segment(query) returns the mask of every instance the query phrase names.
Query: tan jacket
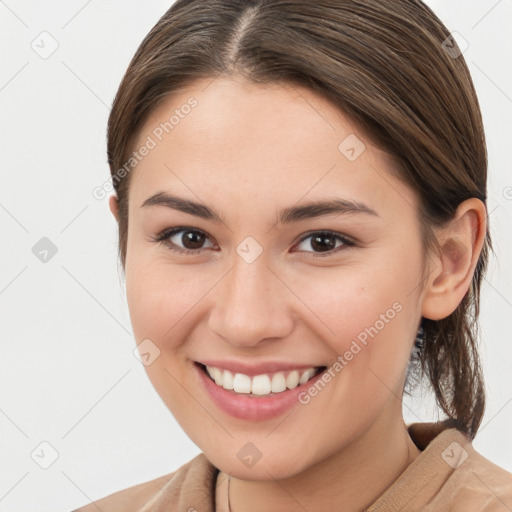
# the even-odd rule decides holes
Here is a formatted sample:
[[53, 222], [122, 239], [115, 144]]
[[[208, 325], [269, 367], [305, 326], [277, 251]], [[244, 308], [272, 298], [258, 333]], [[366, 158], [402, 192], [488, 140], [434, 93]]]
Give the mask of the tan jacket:
[[[512, 474], [496, 465], [477, 452], [461, 432], [453, 428], [447, 429], [443, 423], [414, 423], [407, 426], [410, 436], [422, 452], [404, 471], [397, 479], [365, 512], [512, 512]], [[74, 511], [82, 512], [215, 512], [215, 489], [218, 470], [201, 453], [175, 471], [153, 480], [124, 489]]]

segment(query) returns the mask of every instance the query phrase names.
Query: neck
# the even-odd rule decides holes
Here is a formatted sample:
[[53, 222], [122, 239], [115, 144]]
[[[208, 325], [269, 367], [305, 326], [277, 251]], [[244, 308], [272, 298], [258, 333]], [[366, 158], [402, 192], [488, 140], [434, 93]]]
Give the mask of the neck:
[[346, 512], [358, 512], [371, 505], [421, 453], [410, 437], [402, 419], [383, 430], [379, 428], [378, 421], [349, 445], [330, 457], [310, 467], [305, 471], [284, 479], [263, 481], [248, 481], [231, 477], [229, 483], [230, 491], [229, 502], [231, 511], [228, 505], [228, 477], [223, 473], [219, 474], [216, 496], [216, 510], [220, 512], [254, 512], [264, 510], [270, 512], [297, 512], [305, 510], [336, 510], [341, 508]]

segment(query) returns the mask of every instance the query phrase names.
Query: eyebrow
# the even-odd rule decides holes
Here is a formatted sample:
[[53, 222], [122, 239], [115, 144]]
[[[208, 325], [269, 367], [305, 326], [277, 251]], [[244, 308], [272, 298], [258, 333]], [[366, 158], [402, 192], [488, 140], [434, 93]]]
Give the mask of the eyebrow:
[[[312, 218], [318, 217], [332, 213], [343, 214], [365, 214], [379, 217], [377, 212], [363, 203], [353, 200], [338, 198], [312, 202], [298, 206], [289, 207], [279, 211], [277, 224], [286, 224]], [[170, 195], [164, 192], [158, 192], [147, 199], [142, 203], [141, 207], [160, 205], [199, 217], [206, 220], [212, 220], [215, 222], [224, 223], [222, 217], [214, 210], [207, 206], [190, 200]]]

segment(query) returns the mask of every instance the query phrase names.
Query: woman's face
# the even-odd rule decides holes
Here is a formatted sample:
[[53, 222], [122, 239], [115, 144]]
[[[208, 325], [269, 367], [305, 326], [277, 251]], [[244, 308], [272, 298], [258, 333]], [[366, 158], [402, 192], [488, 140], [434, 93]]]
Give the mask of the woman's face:
[[[410, 189], [391, 175], [392, 159], [378, 148], [329, 102], [307, 89], [285, 85], [264, 86], [218, 79], [201, 81], [175, 94], [150, 115], [135, 145], [139, 161], [131, 176], [126, 271], [127, 297], [135, 339], [140, 346], [149, 379], [186, 433], [216, 466], [239, 477], [256, 480], [291, 476], [349, 447], [366, 432], [381, 432], [402, 420], [402, 391], [409, 357], [422, 313], [421, 271], [423, 258], [417, 214], [418, 200]], [[268, 374], [258, 378], [235, 377], [236, 386], [253, 385], [262, 395], [254, 396], [222, 388], [207, 377], [197, 362], [252, 375]], [[294, 387], [293, 368], [327, 367], [327, 371], [301, 386], [268, 396], [268, 385]], [[361, 211], [307, 207], [317, 202], [357, 202]], [[164, 229], [181, 228], [160, 242], [154, 241]], [[162, 201], [163, 194], [177, 200]], [[223, 382], [229, 388], [229, 374]]]

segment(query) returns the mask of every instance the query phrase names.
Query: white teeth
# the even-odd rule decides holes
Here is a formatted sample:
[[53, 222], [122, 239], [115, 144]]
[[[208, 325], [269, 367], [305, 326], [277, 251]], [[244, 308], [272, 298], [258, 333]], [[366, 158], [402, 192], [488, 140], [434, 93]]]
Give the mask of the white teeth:
[[222, 385], [223, 379], [223, 375], [221, 370], [217, 368], [213, 368], [213, 374], [211, 374], [212, 377], [215, 381], [217, 385]]
[[315, 369], [312, 368], [307, 370], [301, 375], [299, 382], [299, 385], [302, 385], [313, 377], [315, 373]]
[[286, 384], [286, 380], [283, 373], [282, 372], [278, 372], [273, 376], [271, 384], [271, 389], [273, 393], [277, 393], [280, 392], [285, 391], [287, 387]]
[[225, 370], [223, 374], [222, 387], [224, 387], [224, 389], [230, 390], [234, 389], [234, 378], [233, 374], [229, 371]]
[[293, 389], [301, 385], [308, 381], [317, 373], [316, 369], [312, 367], [301, 371], [294, 370], [290, 372], [285, 377], [285, 372], [277, 372], [271, 377], [266, 374], [257, 375], [252, 378], [244, 374], [238, 373], [234, 374], [227, 370], [223, 370], [216, 367], [206, 366], [207, 371], [216, 384], [228, 390], [232, 390], [238, 393], [260, 395], [267, 395], [271, 393], [279, 393], [289, 389]]
[[[240, 373], [236, 373], [233, 380], [233, 388], [235, 392], [240, 393], [251, 393], [251, 381], [250, 377]], [[218, 384], [221, 385], [223, 384]]]
[[288, 389], [292, 389], [298, 386], [300, 377], [298, 371], [294, 370], [288, 376], [286, 380], [286, 385]]
[[253, 394], [260, 395], [264, 395], [268, 394], [272, 391], [271, 388], [271, 382], [269, 376], [262, 374], [264, 375], [258, 375], [253, 377], [252, 381], [251, 390]]

